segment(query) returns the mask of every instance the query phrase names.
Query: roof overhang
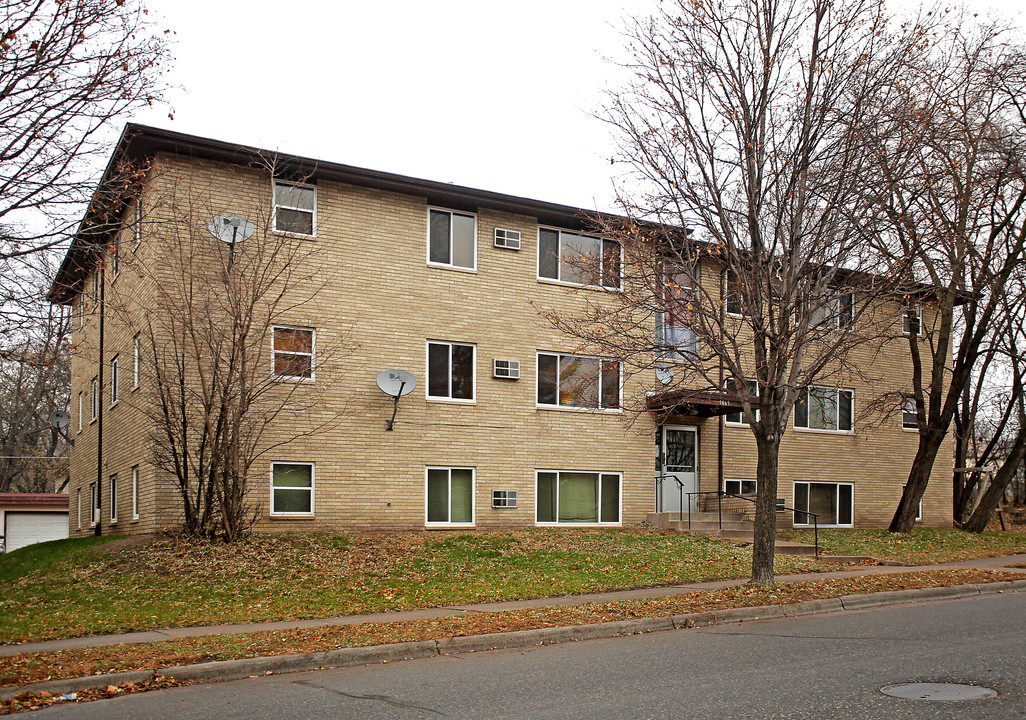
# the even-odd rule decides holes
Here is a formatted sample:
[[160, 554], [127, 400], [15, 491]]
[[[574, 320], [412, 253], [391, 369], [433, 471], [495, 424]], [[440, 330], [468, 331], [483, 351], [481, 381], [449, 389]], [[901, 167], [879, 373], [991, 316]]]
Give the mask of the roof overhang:
[[96, 191], [48, 294], [50, 302], [69, 303], [81, 289], [86, 277], [99, 258], [98, 249], [105, 246], [120, 228], [120, 219], [131, 198], [131, 185], [125, 181], [125, 168], [142, 165], [161, 153], [257, 168], [267, 169], [273, 165], [275, 172], [285, 177], [300, 177], [309, 182], [332, 181], [425, 198], [428, 204], [472, 212], [484, 208], [533, 217], [541, 224], [554, 225], [572, 230], [595, 230], [601, 217], [612, 223], [618, 217], [586, 209], [368, 169], [251, 147], [130, 123], [125, 127], [98, 185]]

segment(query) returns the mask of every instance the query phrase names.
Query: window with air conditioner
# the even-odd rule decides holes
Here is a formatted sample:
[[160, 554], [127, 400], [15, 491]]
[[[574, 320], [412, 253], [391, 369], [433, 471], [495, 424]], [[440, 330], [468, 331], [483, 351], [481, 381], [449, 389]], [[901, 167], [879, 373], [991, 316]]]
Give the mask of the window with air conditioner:
[[505, 379], [519, 379], [520, 375], [520, 362], [517, 360], [493, 359], [493, 377]]
[[494, 246], [500, 248], [515, 250], [521, 249], [521, 233], [518, 231], [499, 228], [495, 228], [494, 233]]

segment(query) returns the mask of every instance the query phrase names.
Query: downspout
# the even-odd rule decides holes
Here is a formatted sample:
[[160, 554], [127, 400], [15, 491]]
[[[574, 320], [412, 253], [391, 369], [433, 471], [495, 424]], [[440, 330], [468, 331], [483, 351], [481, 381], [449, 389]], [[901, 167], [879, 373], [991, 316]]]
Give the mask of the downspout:
[[103, 391], [104, 383], [104, 330], [105, 308], [105, 280], [104, 265], [101, 261], [98, 265], [99, 279], [99, 299], [98, 303], [99, 319], [99, 348], [97, 400], [97, 450], [96, 483], [96, 506], [92, 512], [98, 512], [94, 529], [94, 534], [98, 536], [102, 534], [102, 486], [103, 464], [103, 419], [104, 395]]
[[[720, 326], [720, 351], [718, 355], [718, 389], [722, 392], [724, 388], [724, 371], [723, 362], [724, 332], [726, 297], [726, 270], [720, 272], [720, 314], [719, 318]], [[724, 487], [723, 462], [724, 414], [718, 414], [718, 423], [717, 482], [717, 492], [721, 493]]]

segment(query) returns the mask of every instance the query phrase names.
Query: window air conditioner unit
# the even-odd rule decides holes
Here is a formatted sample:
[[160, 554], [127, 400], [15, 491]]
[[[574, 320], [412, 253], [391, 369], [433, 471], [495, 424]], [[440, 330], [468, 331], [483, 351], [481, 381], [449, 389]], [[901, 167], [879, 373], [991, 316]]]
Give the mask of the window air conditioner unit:
[[518, 491], [514, 490], [492, 490], [492, 508], [518, 508]]
[[521, 234], [519, 231], [497, 228], [494, 229], [494, 247], [503, 248], [513, 250], [519, 250], [521, 247]]
[[493, 377], [505, 379], [519, 379], [520, 375], [520, 362], [516, 360], [493, 359]]

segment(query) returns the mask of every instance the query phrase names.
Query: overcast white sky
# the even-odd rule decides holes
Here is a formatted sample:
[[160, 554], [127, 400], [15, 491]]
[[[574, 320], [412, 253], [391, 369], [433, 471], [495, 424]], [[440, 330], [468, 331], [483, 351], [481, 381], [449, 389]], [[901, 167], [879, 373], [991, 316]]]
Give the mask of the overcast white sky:
[[[471, 0], [364, 2], [165, 0], [146, 1], [160, 23], [176, 32], [175, 65], [169, 80], [178, 87], [169, 94], [174, 120], [165, 111], [140, 113], [135, 121], [211, 138], [375, 169], [589, 208], [612, 209], [611, 142], [607, 127], [590, 115], [600, 107], [602, 89], [616, 82], [617, 68], [604, 58], [621, 57], [623, 17], [653, 7], [656, 0], [521, 0], [505, 3]], [[993, 4], [1006, 13], [1017, 12], [1018, 0], [999, 0]], [[968, 3], [981, 12], [989, 3]]]

